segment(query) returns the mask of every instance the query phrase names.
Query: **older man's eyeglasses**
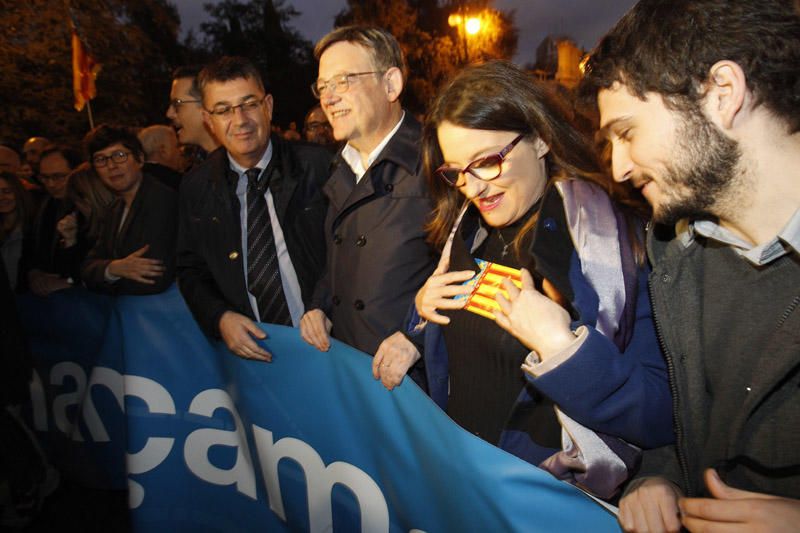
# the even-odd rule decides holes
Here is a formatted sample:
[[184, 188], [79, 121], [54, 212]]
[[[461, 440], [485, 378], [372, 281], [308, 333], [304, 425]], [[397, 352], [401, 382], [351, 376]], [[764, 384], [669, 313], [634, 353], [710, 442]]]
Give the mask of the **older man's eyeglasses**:
[[525, 137], [525, 134], [520, 134], [499, 152], [475, 160], [471, 162], [464, 168], [451, 167], [444, 165], [440, 166], [434, 173], [451, 186], [456, 187], [462, 186], [464, 182], [461, 178], [462, 175], [468, 173], [481, 180], [486, 181], [490, 181], [499, 177], [502, 173], [502, 163], [515, 146]]
[[109, 156], [104, 155], [100, 155], [93, 157], [92, 161], [94, 168], [101, 168], [107, 166], [108, 162], [112, 161], [116, 164], [121, 164], [127, 161], [128, 157], [130, 153], [122, 150], [112, 152]]
[[233, 117], [237, 108], [244, 114], [252, 113], [259, 109], [266, 97], [266, 95], [260, 98], [251, 98], [244, 101], [239, 104], [234, 105], [226, 104], [220, 104], [216, 105], [211, 109], [206, 111], [213, 116], [223, 119], [229, 119]]
[[365, 71], [367, 72], [349, 73], [341, 74], [333, 77], [327, 80], [318, 80], [311, 85], [311, 90], [314, 96], [319, 99], [327, 92], [331, 92], [335, 94], [340, 94], [346, 92], [351, 84], [357, 77], [374, 74], [382, 74], [386, 71]]

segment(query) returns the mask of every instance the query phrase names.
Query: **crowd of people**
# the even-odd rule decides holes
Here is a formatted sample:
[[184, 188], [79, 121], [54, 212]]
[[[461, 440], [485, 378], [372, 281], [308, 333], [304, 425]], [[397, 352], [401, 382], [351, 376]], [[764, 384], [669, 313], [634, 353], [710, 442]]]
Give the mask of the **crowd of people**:
[[103, 123], [83, 138], [83, 154], [34, 136], [21, 149], [0, 145], [0, 241], [8, 293], [29, 291], [41, 297], [77, 285], [112, 294], [154, 294], [175, 282], [202, 331], [240, 357], [269, 362], [259, 321], [295, 327], [305, 342], [326, 352], [334, 338], [373, 356], [372, 375], [390, 390], [411, 378], [465, 430], [619, 507], [620, 525], [627, 531], [791, 531], [800, 520], [800, 154], [800, 6], [792, 0], [642, 0], [602, 39], [588, 59], [580, 93], [599, 118], [596, 131], [585, 131], [559, 93], [507, 61], [468, 65], [442, 87], [420, 123], [400, 102], [409, 74], [399, 43], [383, 28], [356, 26], [336, 28], [315, 45], [319, 74], [311, 89], [320, 102], [306, 115], [301, 137], [295, 124], [282, 134], [272, 126], [273, 100], [259, 71], [245, 58], [225, 57], [202, 67], [180, 67], [174, 73], [166, 116], [170, 123], [138, 130]]

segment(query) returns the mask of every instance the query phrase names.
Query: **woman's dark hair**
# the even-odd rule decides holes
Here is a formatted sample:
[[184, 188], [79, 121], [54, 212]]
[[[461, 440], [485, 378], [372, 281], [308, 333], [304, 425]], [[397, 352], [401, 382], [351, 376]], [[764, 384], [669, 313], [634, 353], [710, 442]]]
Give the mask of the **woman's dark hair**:
[[15, 174], [8, 172], [1, 172], [0, 179], [5, 180], [14, 193], [16, 206], [13, 213], [9, 215], [0, 215], [0, 243], [4, 242], [9, 235], [13, 232], [15, 228], [21, 225], [24, 232], [28, 227], [33, 216], [31, 200], [27, 190], [25, 189], [20, 180]]
[[114, 199], [112, 192], [105, 186], [89, 163], [85, 162], [78, 166], [69, 174], [66, 193], [66, 198], [76, 205], [82, 203], [87, 206], [90, 212], [86, 219], [87, 233], [92, 241], [97, 240], [104, 222], [107, 209]]
[[[432, 105], [423, 128], [422, 151], [424, 168], [435, 204], [433, 215], [426, 228], [429, 242], [440, 249], [445, 243], [463, 202], [460, 192], [435, 176], [435, 170], [444, 162], [437, 136], [438, 126], [446, 121], [464, 128], [514, 132], [528, 135], [531, 139], [539, 138], [549, 146], [546, 162], [549, 176], [554, 179], [573, 177], [587, 180], [597, 184], [611, 194], [614, 182], [607, 177], [602, 163], [590, 140], [576, 128], [572, 126], [569, 113], [557, 96], [522, 70], [509, 62], [492, 61], [483, 64], [470, 66], [461, 71], [439, 94]], [[523, 238], [533, 229], [536, 221], [534, 217], [525, 223], [513, 241], [518, 256]]]
[[142, 145], [135, 132], [131, 128], [105, 124], [101, 124], [96, 127], [86, 134], [83, 140], [84, 149], [86, 153], [88, 161], [92, 164], [94, 154], [99, 151], [103, 150], [114, 144], [120, 144], [132, 152], [136, 160], [140, 162], [144, 162], [144, 151]]

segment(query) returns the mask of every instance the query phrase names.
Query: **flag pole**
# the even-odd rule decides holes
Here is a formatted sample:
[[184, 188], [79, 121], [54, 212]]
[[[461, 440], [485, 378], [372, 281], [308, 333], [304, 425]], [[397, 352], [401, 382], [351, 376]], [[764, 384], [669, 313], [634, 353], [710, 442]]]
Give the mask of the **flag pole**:
[[90, 130], [94, 129], [94, 124], [92, 110], [91, 105], [91, 101], [87, 99], [86, 104], [89, 121], [90, 126]]

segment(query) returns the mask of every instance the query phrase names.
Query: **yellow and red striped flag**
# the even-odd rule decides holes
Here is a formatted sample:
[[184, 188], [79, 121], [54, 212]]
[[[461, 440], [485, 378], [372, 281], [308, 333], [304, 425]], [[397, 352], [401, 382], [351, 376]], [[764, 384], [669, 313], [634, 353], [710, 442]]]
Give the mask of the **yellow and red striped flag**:
[[96, 96], [96, 91], [95, 80], [101, 66], [87, 53], [81, 41], [75, 28], [73, 26], [72, 33], [72, 58], [73, 74], [74, 106], [77, 111], [81, 111], [87, 102]]

